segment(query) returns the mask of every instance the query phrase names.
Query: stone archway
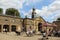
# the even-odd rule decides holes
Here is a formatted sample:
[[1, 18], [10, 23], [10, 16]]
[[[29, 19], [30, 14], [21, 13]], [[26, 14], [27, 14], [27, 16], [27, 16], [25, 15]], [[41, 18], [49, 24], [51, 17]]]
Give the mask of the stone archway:
[[0, 26], [0, 33], [1, 31], [1, 24]]
[[38, 23], [38, 31], [41, 31], [42, 29], [42, 23]]
[[3, 29], [7, 29], [8, 33], [9, 31], [9, 25], [5, 25], [4, 24]]
[[16, 25], [12, 25], [11, 27], [11, 31], [15, 32], [16, 30]]

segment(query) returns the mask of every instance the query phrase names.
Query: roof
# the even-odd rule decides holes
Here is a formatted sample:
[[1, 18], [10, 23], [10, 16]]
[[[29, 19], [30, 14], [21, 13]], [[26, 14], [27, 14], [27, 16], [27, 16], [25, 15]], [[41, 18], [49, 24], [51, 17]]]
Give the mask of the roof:
[[33, 20], [37, 18], [41, 18], [46, 22], [40, 15], [40, 17], [36, 17], [32, 19], [33, 18], [21, 18], [16, 16], [6, 15], [1, 15], [0, 13], [0, 16], [9, 17], [13, 18], [24, 19], [25, 20], [26, 19]]
[[9, 17], [13, 18], [24, 19], [16, 16], [6, 15], [1, 15], [0, 13], [0, 16]]
[[42, 19], [46, 22], [41, 16], [40, 17], [36, 17], [33, 19], [40, 18]]

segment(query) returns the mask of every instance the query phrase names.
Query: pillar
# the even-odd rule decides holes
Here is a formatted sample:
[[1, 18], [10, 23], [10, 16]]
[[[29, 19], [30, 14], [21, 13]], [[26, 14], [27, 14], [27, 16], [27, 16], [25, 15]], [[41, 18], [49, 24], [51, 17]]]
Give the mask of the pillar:
[[16, 30], [20, 32], [21, 32], [21, 28], [20, 25], [18, 25]]
[[11, 32], [11, 24], [9, 27], [9, 32]]
[[1, 25], [1, 31], [3, 34], [3, 25]]
[[38, 26], [36, 26], [36, 32], [38, 32]]

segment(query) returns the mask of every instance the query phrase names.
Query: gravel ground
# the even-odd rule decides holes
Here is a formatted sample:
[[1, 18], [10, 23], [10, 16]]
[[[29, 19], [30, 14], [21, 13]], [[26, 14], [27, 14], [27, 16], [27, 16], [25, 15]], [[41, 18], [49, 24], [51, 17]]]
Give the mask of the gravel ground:
[[[27, 37], [25, 33], [24, 35], [22, 32], [22, 34], [18, 36], [13, 32], [9, 33], [5, 34], [7, 33], [0, 33], [0, 40], [38, 40], [42, 38], [42, 36], [40, 35], [35, 35], [31, 37]], [[60, 40], [60, 37], [49, 37], [49, 40]]]

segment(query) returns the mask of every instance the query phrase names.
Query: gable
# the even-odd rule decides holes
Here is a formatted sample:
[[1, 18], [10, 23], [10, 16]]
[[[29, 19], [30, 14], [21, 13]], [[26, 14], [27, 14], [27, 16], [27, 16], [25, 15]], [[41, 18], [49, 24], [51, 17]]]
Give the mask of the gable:
[[37, 21], [45, 22], [45, 21], [42, 17], [38, 17], [34, 19]]

